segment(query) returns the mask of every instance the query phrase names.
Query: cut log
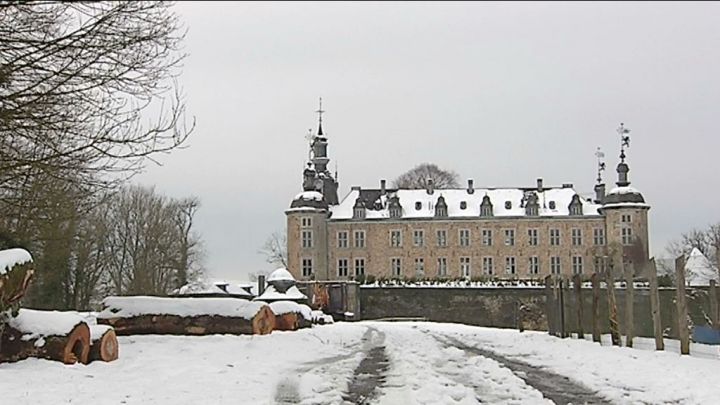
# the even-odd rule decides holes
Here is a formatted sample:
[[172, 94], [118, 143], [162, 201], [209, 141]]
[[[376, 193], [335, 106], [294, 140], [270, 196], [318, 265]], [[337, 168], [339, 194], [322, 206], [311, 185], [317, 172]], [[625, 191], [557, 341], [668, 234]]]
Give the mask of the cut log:
[[113, 326], [116, 335], [155, 334], [188, 335], [231, 334], [258, 334], [262, 335], [271, 333], [275, 326], [275, 315], [266, 304], [228, 298], [172, 298], [150, 297], [109, 297], [104, 300], [105, 309], [97, 317], [98, 324]]
[[105, 325], [91, 325], [90, 327], [91, 343], [88, 358], [88, 362], [96, 361], [98, 360], [106, 362], [117, 360], [119, 356], [119, 347], [116, 335], [112, 327]]
[[284, 331], [291, 331], [312, 326], [312, 310], [306, 305], [298, 304], [291, 301], [277, 301], [268, 305], [275, 315], [275, 330]]
[[73, 315], [54, 311], [36, 311], [21, 309], [17, 317], [11, 319], [6, 326], [0, 339], [2, 339], [2, 349], [0, 356], [0, 362], [10, 362], [22, 360], [31, 357], [35, 357], [58, 361], [68, 364], [74, 364], [78, 362], [86, 363], [90, 346], [90, 331], [88, 325], [80, 317], [75, 317], [77, 322], [70, 327], [66, 327], [68, 320], [72, 321]]

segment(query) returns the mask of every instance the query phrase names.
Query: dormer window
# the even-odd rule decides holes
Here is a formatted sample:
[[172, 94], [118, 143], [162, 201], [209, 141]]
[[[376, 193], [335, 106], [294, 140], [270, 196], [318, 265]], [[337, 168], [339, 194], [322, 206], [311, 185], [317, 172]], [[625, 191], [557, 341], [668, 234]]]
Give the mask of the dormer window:
[[481, 203], [480, 208], [480, 216], [483, 217], [492, 217], [493, 215], [493, 206], [491, 202], [490, 201], [489, 196], [485, 195]]
[[525, 205], [525, 212], [527, 216], [537, 216], [539, 212], [539, 208], [538, 199], [537, 195], [535, 193], [531, 193], [528, 197], [527, 202]]
[[467, 207], [467, 202], [465, 201], [461, 201], [460, 204], [460, 208], [461, 210], [465, 210]]
[[555, 201], [550, 201], [549, 204], [549, 209], [554, 210], [556, 209], [556, 205]]
[[572, 199], [570, 204], [568, 207], [569, 211], [569, 215], [577, 216], [578, 215], [583, 215], [582, 202], [581, 204], [580, 197], [576, 194], [575, 194]]
[[419, 201], [418, 200], [415, 204], [415, 210], [421, 210], [422, 207], [422, 203]]
[[511, 201], [507, 200], [504, 205], [506, 210], [507, 208], [508, 210], [512, 208], [512, 205]]
[[353, 208], [353, 219], [364, 219], [366, 216], [366, 210], [360, 199], [358, 198]]
[[402, 215], [402, 207], [399, 202], [399, 199], [395, 196], [391, 198], [390, 199], [388, 204], [389, 214], [390, 218], [400, 218]]
[[444, 197], [440, 196], [435, 206], [435, 217], [447, 217], [448, 213], [447, 212], [447, 205], [445, 201]]

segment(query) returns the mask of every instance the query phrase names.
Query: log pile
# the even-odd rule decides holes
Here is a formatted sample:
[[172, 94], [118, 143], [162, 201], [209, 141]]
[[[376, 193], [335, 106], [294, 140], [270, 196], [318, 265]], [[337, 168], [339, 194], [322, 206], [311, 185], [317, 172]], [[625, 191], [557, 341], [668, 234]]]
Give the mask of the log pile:
[[238, 335], [253, 334], [265, 335], [271, 333], [275, 326], [275, 316], [268, 306], [262, 303], [226, 298], [170, 298], [138, 296], [136, 297], [107, 297], [103, 303], [105, 308], [98, 316], [98, 323], [112, 326], [117, 335], [156, 334], [187, 335], [232, 334]]
[[16, 317], [11, 318], [7, 323], [0, 339], [1, 341], [0, 362], [9, 362], [22, 360], [31, 357], [60, 361], [66, 364], [87, 363], [90, 346], [90, 330], [86, 322], [79, 316], [72, 314], [53, 311], [40, 311], [21, 309]]
[[275, 330], [282, 331], [292, 331], [304, 328], [311, 327], [311, 310], [308, 306], [289, 301], [277, 301], [269, 304], [270, 309], [273, 311], [275, 318]]

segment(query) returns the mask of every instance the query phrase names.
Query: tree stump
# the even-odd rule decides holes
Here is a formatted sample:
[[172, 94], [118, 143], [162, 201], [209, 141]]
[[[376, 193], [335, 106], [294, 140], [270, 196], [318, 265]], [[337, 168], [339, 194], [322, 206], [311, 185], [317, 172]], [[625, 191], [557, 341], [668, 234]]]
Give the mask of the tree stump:
[[90, 327], [91, 343], [87, 362], [97, 361], [98, 360], [106, 362], [117, 360], [119, 356], [119, 347], [117, 338], [115, 332], [112, 327], [105, 325], [92, 325]]

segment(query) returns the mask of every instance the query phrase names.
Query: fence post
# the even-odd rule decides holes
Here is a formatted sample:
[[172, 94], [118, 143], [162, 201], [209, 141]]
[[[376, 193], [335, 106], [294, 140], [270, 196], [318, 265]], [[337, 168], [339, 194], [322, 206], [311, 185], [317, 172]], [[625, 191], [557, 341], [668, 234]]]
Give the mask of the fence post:
[[678, 332], [680, 343], [680, 348], [681, 354], [689, 355], [689, 335], [687, 317], [687, 307], [685, 291], [685, 285], [686, 281], [685, 276], [685, 261], [684, 256], [680, 255], [675, 261], [677, 291]]
[[552, 276], [549, 275], [545, 277], [546, 308], [546, 312], [548, 328], [549, 335], [555, 335], [557, 330], [555, 326], [556, 325], [555, 316], [556, 305], [553, 292], [553, 284]]
[[608, 299], [609, 315], [610, 330], [613, 346], [620, 346], [621, 344], [619, 333], [616, 299], [615, 295], [614, 284], [613, 266], [611, 262], [608, 269], [606, 272], [606, 279]]
[[559, 290], [558, 288], [559, 296], [559, 300], [560, 322], [560, 337], [563, 338], [567, 337], [565, 325], [565, 316], [564, 293], [564, 283], [563, 279], [559, 279]]
[[710, 307], [712, 327], [715, 329], [720, 329], [720, 323], [718, 303], [718, 299], [716, 285], [716, 281], [711, 279], [710, 284], [709, 293], [710, 303]]
[[625, 303], [625, 313], [626, 347], [633, 347], [634, 329], [634, 321], [633, 317], [634, 305], [634, 278], [633, 276], [634, 270], [633, 266], [623, 264], [623, 270], [626, 282]]
[[650, 295], [651, 311], [655, 340], [656, 350], [664, 350], [664, 344], [662, 327], [661, 322], [657, 276], [657, 271], [655, 259], [653, 257], [647, 267], [648, 273], [648, 277], [650, 285]]
[[580, 275], [576, 274], [573, 278], [573, 282], [574, 286], [576, 301], [576, 311], [577, 317], [578, 327], [577, 331], [579, 339], [584, 339], [583, 318], [583, 310], [582, 291], [581, 287], [582, 281]]
[[600, 289], [598, 275], [597, 273], [593, 273], [591, 277], [593, 295], [592, 304], [592, 327], [593, 341], [600, 343], [601, 341], [601, 335], [599, 311], [599, 303]]

